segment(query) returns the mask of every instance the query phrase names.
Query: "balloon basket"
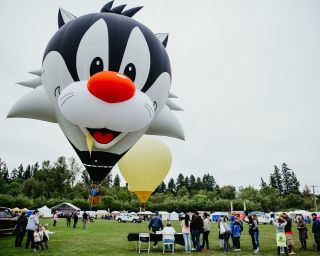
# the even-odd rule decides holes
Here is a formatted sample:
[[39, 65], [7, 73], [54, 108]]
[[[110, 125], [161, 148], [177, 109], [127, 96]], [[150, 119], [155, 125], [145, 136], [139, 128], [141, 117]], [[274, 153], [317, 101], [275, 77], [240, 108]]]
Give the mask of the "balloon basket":
[[101, 195], [97, 195], [95, 196], [89, 195], [88, 200], [87, 200], [90, 206], [100, 205], [101, 201]]

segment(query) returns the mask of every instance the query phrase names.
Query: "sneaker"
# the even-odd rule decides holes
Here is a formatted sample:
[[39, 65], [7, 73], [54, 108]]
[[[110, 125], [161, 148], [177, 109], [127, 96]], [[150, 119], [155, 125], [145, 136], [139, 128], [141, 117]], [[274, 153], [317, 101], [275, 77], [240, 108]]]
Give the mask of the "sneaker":
[[157, 248], [158, 246], [159, 245], [154, 245], [153, 248]]
[[191, 249], [192, 251], [196, 251], [196, 249], [194, 248]]
[[37, 252], [37, 249], [35, 247], [33, 251], [36, 252]]
[[296, 253], [293, 251], [288, 254], [292, 255], [295, 255]]
[[258, 248], [253, 252], [256, 253], [260, 252], [260, 249]]

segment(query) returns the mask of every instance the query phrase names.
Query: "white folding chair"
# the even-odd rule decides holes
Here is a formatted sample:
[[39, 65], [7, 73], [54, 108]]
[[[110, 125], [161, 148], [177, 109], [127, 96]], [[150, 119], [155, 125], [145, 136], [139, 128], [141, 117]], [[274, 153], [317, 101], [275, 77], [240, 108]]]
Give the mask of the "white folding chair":
[[167, 252], [172, 252], [173, 255], [174, 253], [174, 247], [175, 243], [173, 239], [173, 242], [164, 242], [164, 239], [163, 241], [163, 255], [166, 251], [165, 249], [166, 245], [170, 248], [171, 245], [172, 247], [172, 249], [167, 250]]
[[[137, 242], [137, 246], [136, 250], [140, 252], [139, 253], [142, 251], [147, 251], [149, 254], [150, 250], [150, 233], [139, 233], [139, 240]], [[141, 248], [143, 243], [147, 243], [147, 248], [143, 249]]]

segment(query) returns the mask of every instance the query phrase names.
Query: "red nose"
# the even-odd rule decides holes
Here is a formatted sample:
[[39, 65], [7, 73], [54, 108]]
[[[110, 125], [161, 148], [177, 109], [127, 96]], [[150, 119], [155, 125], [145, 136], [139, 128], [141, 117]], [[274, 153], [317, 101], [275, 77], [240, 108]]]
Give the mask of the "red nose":
[[91, 94], [100, 99], [109, 103], [115, 103], [122, 102], [128, 100], [134, 96], [135, 92], [135, 88], [134, 84], [131, 79], [130, 79], [124, 75], [117, 72], [109, 71], [103, 71], [95, 74], [90, 78], [87, 84], [87, 88]]

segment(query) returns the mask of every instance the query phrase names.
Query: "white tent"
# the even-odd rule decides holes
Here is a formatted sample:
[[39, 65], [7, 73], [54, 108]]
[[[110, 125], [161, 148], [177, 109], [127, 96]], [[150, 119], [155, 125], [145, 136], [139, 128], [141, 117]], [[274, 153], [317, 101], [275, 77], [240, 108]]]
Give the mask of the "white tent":
[[158, 212], [160, 217], [161, 217], [162, 220], [169, 220], [170, 216], [169, 212], [164, 211], [160, 211]]
[[81, 210], [81, 209], [70, 203], [65, 203], [67, 202], [63, 203], [62, 203], [55, 206], [50, 209], [54, 210], [58, 210], [56, 211], [63, 213], [73, 212], [77, 212]]
[[105, 210], [97, 210], [96, 213], [96, 218], [102, 218], [109, 214], [109, 212]]
[[50, 218], [54, 215], [51, 213], [51, 209], [49, 208], [45, 205], [43, 207], [39, 208], [38, 209], [39, 213], [40, 211], [40, 216], [46, 218]]
[[174, 212], [170, 213], [169, 219], [172, 221], [173, 220], [179, 220], [179, 216], [177, 212], [173, 211]]

